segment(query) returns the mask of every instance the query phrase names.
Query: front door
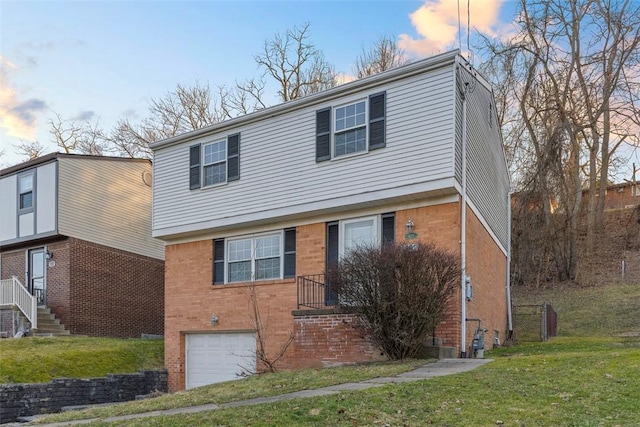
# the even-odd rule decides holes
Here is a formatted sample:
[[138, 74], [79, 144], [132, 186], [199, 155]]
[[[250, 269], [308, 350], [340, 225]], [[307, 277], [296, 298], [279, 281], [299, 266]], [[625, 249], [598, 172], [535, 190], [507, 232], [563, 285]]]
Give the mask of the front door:
[[29, 287], [29, 291], [36, 297], [38, 305], [44, 305], [46, 300], [45, 261], [45, 253], [44, 248], [35, 249], [29, 250], [29, 262], [28, 269], [29, 281], [28, 279]]

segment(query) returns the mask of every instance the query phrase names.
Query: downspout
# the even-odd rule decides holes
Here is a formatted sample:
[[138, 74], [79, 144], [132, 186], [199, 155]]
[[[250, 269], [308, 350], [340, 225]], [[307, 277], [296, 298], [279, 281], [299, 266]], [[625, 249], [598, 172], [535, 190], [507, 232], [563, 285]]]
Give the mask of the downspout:
[[467, 191], [467, 161], [466, 157], [467, 129], [466, 121], [467, 111], [467, 105], [466, 96], [468, 83], [465, 83], [462, 95], [462, 128], [461, 161], [461, 234], [460, 244], [461, 264], [461, 317], [460, 321], [461, 329], [461, 339], [460, 343], [461, 349], [460, 358], [467, 358], [466, 345], [466, 223]]
[[511, 185], [507, 193], [507, 255], [506, 278], [506, 289], [507, 305], [508, 323], [507, 340], [511, 340], [513, 337], [512, 305], [511, 297], [510, 278], [511, 249], [511, 223], [512, 219], [511, 202], [512, 189]]

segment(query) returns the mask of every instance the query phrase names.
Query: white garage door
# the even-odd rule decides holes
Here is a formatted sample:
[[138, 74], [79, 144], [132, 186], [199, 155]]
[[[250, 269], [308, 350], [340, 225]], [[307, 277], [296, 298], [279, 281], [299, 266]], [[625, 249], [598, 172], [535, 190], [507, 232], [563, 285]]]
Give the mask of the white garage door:
[[188, 389], [219, 382], [241, 378], [240, 374], [247, 371], [255, 372], [256, 364], [255, 356], [256, 348], [255, 335], [250, 333], [220, 333], [216, 334], [186, 334], [186, 388]]

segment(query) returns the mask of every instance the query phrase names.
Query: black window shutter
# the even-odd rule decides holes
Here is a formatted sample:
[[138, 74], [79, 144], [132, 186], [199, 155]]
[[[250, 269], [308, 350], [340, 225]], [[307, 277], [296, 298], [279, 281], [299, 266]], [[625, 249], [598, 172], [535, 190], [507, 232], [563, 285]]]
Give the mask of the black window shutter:
[[296, 228], [289, 228], [284, 230], [284, 278], [294, 278], [296, 273], [295, 274], [296, 262]]
[[190, 154], [189, 181], [191, 190], [200, 188], [201, 184], [200, 171], [200, 156], [201, 148], [200, 144], [196, 145], [190, 146]]
[[[333, 222], [327, 223], [326, 259], [326, 269], [327, 271], [338, 264], [339, 258], [339, 222]], [[333, 289], [330, 282], [326, 279], [325, 284], [325, 305], [332, 306], [336, 304], [338, 300], [337, 292]]]
[[369, 98], [369, 150], [372, 150], [382, 148], [386, 146], [385, 129], [386, 99], [386, 92], [372, 95]]
[[389, 244], [393, 244], [395, 241], [395, 213], [388, 213], [382, 215], [382, 245]]
[[239, 154], [240, 134], [229, 135], [227, 142], [227, 181], [239, 180]]
[[214, 273], [214, 284], [224, 284], [224, 262], [225, 240], [223, 239], [214, 239], [214, 263], [213, 267]]
[[327, 231], [326, 254], [326, 262], [327, 270], [334, 266], [338, 263], [339, 257], [339, 237], [338, 232], [339, 228], [338, 226], [339, 222], [333, 222], [327, 223]]
[[316, 111], [316, 162], [330, 160], [331, 156], [331, 143], [330, 145], [331, 137], [330, 133], [331, 125], [331, 108]]

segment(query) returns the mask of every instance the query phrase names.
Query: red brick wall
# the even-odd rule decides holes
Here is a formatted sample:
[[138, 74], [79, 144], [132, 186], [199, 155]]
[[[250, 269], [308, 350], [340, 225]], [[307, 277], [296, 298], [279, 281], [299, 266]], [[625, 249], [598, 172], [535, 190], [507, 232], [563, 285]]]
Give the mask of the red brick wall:
[[352, 324], [358, 319], [353, 315], [341, 313], [319, 314], [321, 313], [306, 315], [299, 312], [294, 316], [294, 341], [295, 345], [292, 359], [287, 368], [316, 368], [347, 364], [368, 362], [385, 358], [373, 344], [370, 338], [361, 334]]
[[127, 337], [139, 337], [142, 333], [155, 334], [163, 334], [164, 272], [164, 261], [76, 239], [69, 239], [69, 254], [71, 261], [70, 277], [71, 281], [69, 317], [66, 323], [72, 333], [96, 336]]
[[46, 305], [73, 334], [119, 337], [139, 337], [142, 333], [163, 334], [164, 292], [164, 262], [159, 260], [72, 238], [23, 248], [2, 254], [2, 278], [9, 278], [14, 274], [26, 287], [25, 270], [25, 260], [28, 249], [45, 247], [53, 256], [46, 266]]
[[[47, 277], [46, 281], [47, 289], [46, 306], [50, 308], [63, 325], [69, 328], [69, 322], [72, 317], [70, 311], [70, 290], [71, 286], [70, 275], [70, 261], [69, 239], [61, 242], [49, 244], [47, 247], [53, 256], [51, 260], [55, 265], [47, 267]], [[73, 329], [69, 329], [74, 333]]]
[[[49, 252], [53, 254], [53, 258], [46, 263], [46, 306], [50, 308], [65, 326], [69, 319], [69, 291], [70, 287], [69, 264], [69, 251], [68, 240], [61, 241], [33, 246], [25, 247], [2, 254], [2, 278], [9, 278], [15, 275], [25, 287], [28, 287], [25, 275], [27, 253], [31, 249], [46, 247]], [[54, 265], [50, 266], [51, 261]]]
[[[350, 324], [354, 321], [350, 316], [333, 314], [322, 316], [298, 314], [295, 319], [291, 312], [297, 309], [297, 290], [295, 280], [262, 281], [251, 284], [213, 285], [212, 240], [166, 246], [165, 303], [165, 365], [169, 374], [169, 386], [172, 391], [184, 389], [185, 383], [185, 333], [254, 330], [248, 295], [255, 288], [266, 332], [267, 353], [277, 352], [293, 331], [295, 339], [279, 368], [296, 368], [368, 361], [380, 355]], [[487, 318], [485, 328], [504, 328], [504, 275], [506, 259], [472, 213], [468, 217], [468, 271], [477, 282], [476, 294], [467, 317], [478, 316]], [[404, 241], [405, 225], [410, 217], [414, 223], [418, 239], [428, 241], [460, 255], [460, 208], [458, 202], [405, 210], [396, 212], [396, 241]], [[324, 222], [296, 227], [296, 275], [318, 274], [324, 272], [326, 228]], [[457, 347], [460, 352], [460, 294], [458, 290], [450, 302], [451, 308], [447, 318], [438, 329], [436, 335], [444, 340], [444, 345]], [[220, 320], [214, 327], [210, 323], [210, 317], [215, 314]], [[473, 245], [479, 246], [469, 251]]]
[[[460, 257], [460, 204], [458, 202], [404, 210], [396, 212], [396, 242], [405, 241], [406, 225], [410, 217], [414, 224], [414, 232], [418, 234], [417, 240], [434, 243], [437, 247], [450, 251]], [[436, 330], [436, 336], [442, 339], [444, 346], [456, 347], [460, 353], [460, 340], [461, 336], [460, 321], [460, 293], [459, 288], [451, 298], [446, 318]]]
[[9, 279], [16, 276], [21, 283], [26, 286], [25, 272], [26, 268], [26, 253], [24, 249], [7, 252], [3, 252], [1, 259], [2, 265], [0, 269], [2, 275], [0, 279]]
[[[490, 350], [493, 340], [494, 330], [499, 332], [501, 341], [505, 340], [507, 327], [506, 276], [506, 266], [507, 260], [505, 255], [499, 248], [473, 211], [467, 208], [467, 274], [471, 279], [473, 287], [473, 299], [467, 302], [467, 318], [481, 318], [482, 326], [490, 331], [485, 335], [485, 348]], [[473, 322], [467, 322], [467, 351], [473, 337], [473, 333], [478, 323]]]
[[[169, 375], [169, 388], [173, 391], [185, 388], [185, 332], [217, 332], [247, 330], [255, 330], [250, 307], [250, 292], [255, 288], [260, 312], [267, 338], [265, 342], [267, 354], [272, 355], [278, 351], [293, 331], [293, 318], [290, 312], [297, 307], [297, 293], [295, 279], [255, 282], [255, 286], [250, 283], [212, 286], [212, 240], [166, 246], [166, 259], [165, 296], [166, 300], [165, 323], [165, 366]], [[215, 314], [220, 320], [214, 327], [210, 323], [210, 318]]]

